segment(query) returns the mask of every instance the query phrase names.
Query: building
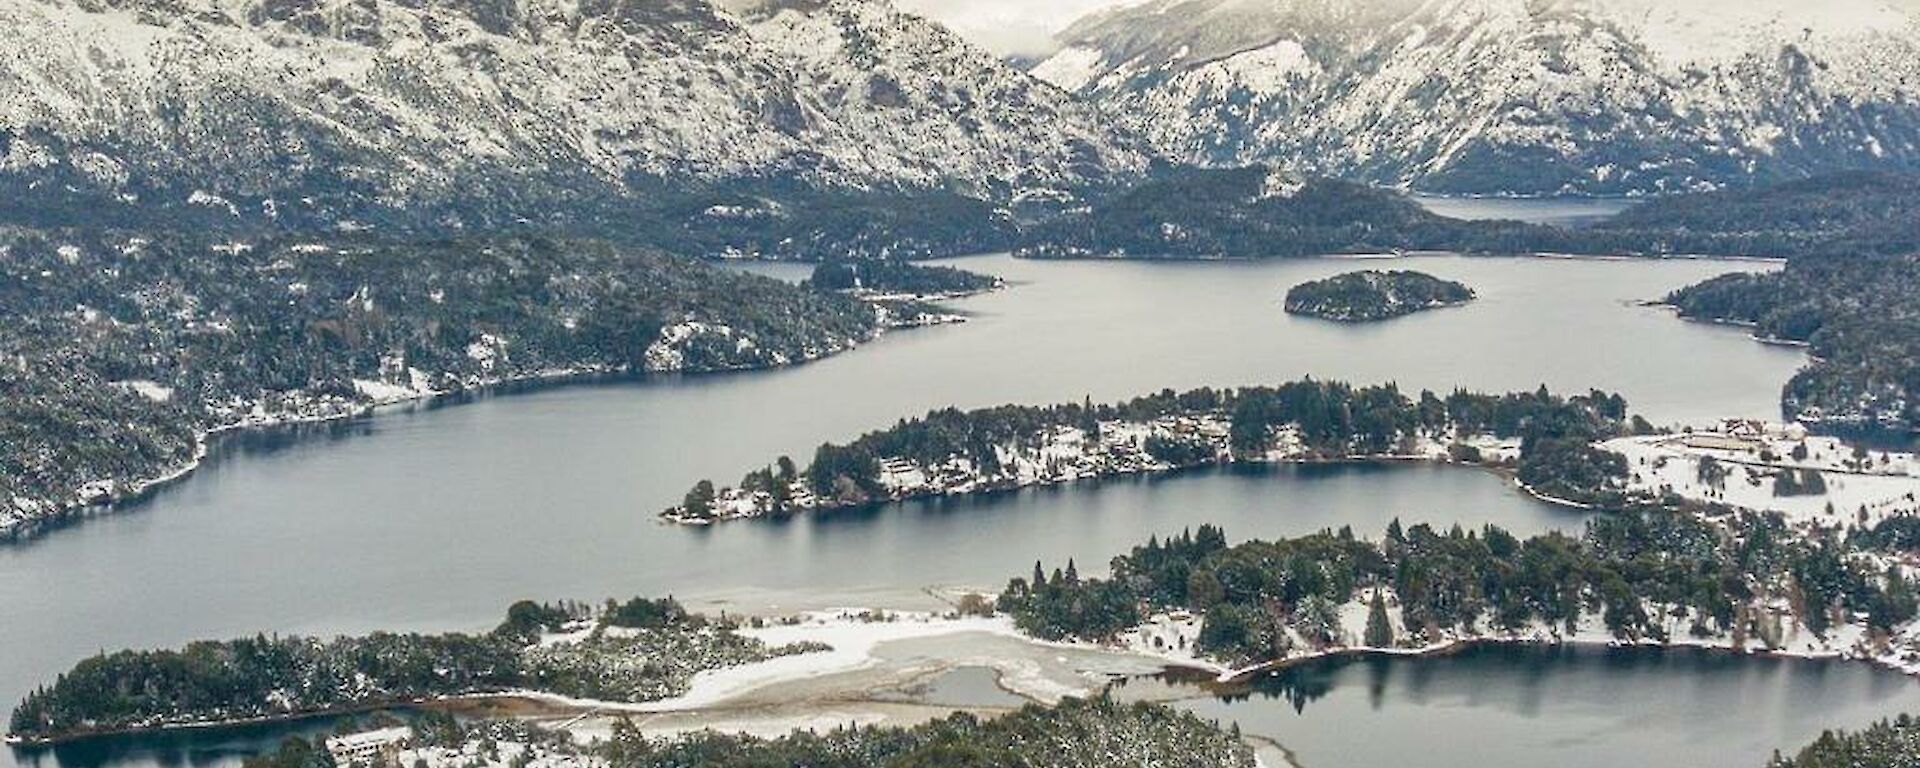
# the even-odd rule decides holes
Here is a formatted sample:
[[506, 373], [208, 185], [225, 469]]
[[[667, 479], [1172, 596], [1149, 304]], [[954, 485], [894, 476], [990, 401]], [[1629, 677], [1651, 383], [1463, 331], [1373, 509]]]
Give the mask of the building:
[[901, 492], [918, 490], [926, 487], [929, 481], [927, 476], [917, 464], [901, 458], [886, 458], [879, 462], [881, 471], [878, 480], [880, 484], [894, 492]]
[[385, 766], [397, 764], [400, 751], [408, 747], [414, 737], [410, 727], [400, 726], [344, 735], [326, 739], [325, 746], [338, 765]]
[[1696, 449], [1754, 453], [1759, 451], [1764, 446], [1760, 440], [1721, 433], [1694, 433], [1685, 436], [1683, 443], [1689, 448]]

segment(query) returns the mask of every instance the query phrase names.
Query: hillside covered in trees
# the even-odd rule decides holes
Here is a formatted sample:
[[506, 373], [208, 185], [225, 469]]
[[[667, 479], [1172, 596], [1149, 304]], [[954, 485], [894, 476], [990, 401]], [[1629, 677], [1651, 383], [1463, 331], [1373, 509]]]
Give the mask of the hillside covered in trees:
[[806, 284], [819, 290], [852, 291], [868, 294], [908, 295], [922, 297], [956, 297], [988, 291], [1002, 286], [998, 278], [951, 267], [899, 261], [878, 261], [836, 260], [818, 263]]
[[[1712, 640], [1737, 648], [1802, 648], [1806, 639], [1788, 641], [1787, 635], [1802, 629], [1820, 642], [1855, 636], [1885, 637], [1913, 620], [1917, 609], [1914, 588], [1884, 554], [1840, 533], [1812, 534], [1789, 528], [1778, 517], [1725, 513], [1710, 517], [1645, 507], [1596, 517], [1580, 537], [1551, 533], [1522, 540], [1494, 526], [1477, 531], [1394, 525], [1377, 541], [1362, 540], [1346, 529], [1296, 538], [1229, 545], [1223, 531], [1208, 527], [1162, 541], [1156, 538], [1113, 560], [1110, 579], [1083, 578], [1069, 570], [1012, 579], [998, 603], [1022, 628], [1043, 639], [1110, 639], [1143, 622], [1142, 611], [1183, 610], [1203, 617], [1193, 652], [1236, 667], [1343, 648], [1425, 648], [1456, 639], [1514, 637], [1541, 640], [1576, 636], [1632, 641]], [[1355, 631], [1347, 616], [1365, 616], [1364, 630]], [[1837, 643], [1847, 653], [1873, 653]]]
[[1255, 258], [1414, 250], [1479, 250], [1468, 243], [1491, 249], [1508, 240], [1515, 246], [1552, 235], [1551, 229], [1519, 225], [1460, 222], [1432, 214], [1401, 193], [1325, 178], [1297, 178], [1260, 166], [1231, 169], [1168, 168], [1130, 186], [1096, 199], [1089, 205], [1032, 226], [1023, 233], [1022, 255], [1039, 258], [1104, 257], [1176, 258], [1217, 257]]
[[1624, 243], [1638, 241], [1650, 252], [1788, 257], [1821, 256], [1849, 257], [1920, 254], [1920, 174], [1879, 171], [1857, 171], [1822, 176], [1757, 188], [1745, 187], [1665, 197], [1631, 208], [1592, 228], [1591, 234]]
[[1590, 227], [1573, 228], [1504, 221], [1464, 221], [1438, 216], [1398, 192], [1335, 179], [1295, 177], [1259, 166], [1223, 169], [1162, 168], [1130, 184], [1089, 197], [1090, 203], [1023, 227], [1020, 253], [1033, 257], [1248, 258], [1428, 250], [1474, 253], [1559, 253], [1655, 256], [1673, 254], [1795, 258], [1838, 254], [1902, 254], [1920, 251], [1920, 235], [1910, 223], [1920, 217], [1920, 175], [1885, 172], [1842, 173], [1759, 188], [1743, 188], [1655, 197]]
[[906, 318], [849, 296], [810, 290], [654, 252], [585, 241], [522, 239], [404, 242], [346, 238], [230, 243], [199, 238], [104, 232], [0, 229], [0, 540], [23, 536], [80, 506], [136, 494], [149, 482], [190, 467], [208, 430], [345, 416], [369, 405], [515, 380], [574, 373], [715, 371], [792, 364], [843, 350]]
[[1252, 751], [1237, 735], [1189, 714], [1150, 704], [1121, 704], [1102, 697], [1089, 700], [1068, 699], [1053, 708], [1031, 706], [987, 720], [962, 712], [915, 727], [853, 727], [819, 733], [800, 731], [773, 740], [704, 732], [670, 740], [648, 739], [630, 730], [620, 730], [599, 750], [613, 768], [676, 768], [680, 766], [712, 766], [716, 768], [747, 768], [751, 766], [871, 766], [877, 768], [926, 768], [959, 766], [1025, 766], [1032, 768], [1086, 768], [1106, 765], [1155, 766], [1161, 768], [1250, 768], [1255, 765]]

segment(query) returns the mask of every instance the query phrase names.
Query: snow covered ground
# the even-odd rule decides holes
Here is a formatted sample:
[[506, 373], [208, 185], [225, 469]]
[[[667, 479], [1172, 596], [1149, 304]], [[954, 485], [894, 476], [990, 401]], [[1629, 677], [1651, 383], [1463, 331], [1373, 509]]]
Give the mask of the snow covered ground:
[[638, 710], [657, 712], [711, 707], [761, 688], [869, 668], [880, 662], [875, 650], [884, 643], [968, 633], [982, 633], [1005, 637], [1019, 637], [1009, 618], [945, 618], [929, 614], [872, 612], [851, 609], [810, 613], [801, 617], [798, 623], [744, 629], [740, 632], [775, 647], [806, 641], [821, 642], [833, 647], [831, 651], [790, 656], [733, 668], [703, 672], [695, 677], [691, 691], [681, 697], [636, 706]]
[[[1830, 437], [1807, 437], [1783, 428], [1749, 439], [1729, 439], [1717, 432], [1622, 438], [1604, 443], [1603, 447], [1627, 457], [1631, 489], [1651, 493], [1671, 493], [1690, 500], [1721, 503], [1752, 510], [1779, 512], [1793, 521], [1845, 526], [1859, 523], [1868, 525], [1894, 514], [1920, 512], [1920, 460], [1911, 454], [1868, 451], [1862, 458], [1851, 445]], [[1776, 490], [1776, 478], [1789, 470], [1799, 479], [1817, 472], [1824, 492], [1783, 495]], [[1716, 471], [1702, 472], [1701, 463], [1709, 458], [1725, 475], [1715, 481]]]

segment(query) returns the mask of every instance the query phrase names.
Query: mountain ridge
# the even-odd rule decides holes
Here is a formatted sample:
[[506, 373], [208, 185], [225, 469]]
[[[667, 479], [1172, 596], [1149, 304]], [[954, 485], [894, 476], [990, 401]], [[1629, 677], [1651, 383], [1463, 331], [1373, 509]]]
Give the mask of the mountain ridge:
[[1275, 164], [1292, 171], [1453, 194], [1657, 194], [1778, 181], [1865, 166], [1920, 168], [1920, 27], [1911, 4], [1845, 0], [1811, 9], [1781, 0], [1672, 6], [1641, 0], [1379, 0], [1345, 4], [1326, 0], [1157, 0], [1088, 17], [1062, 33], [1063, 51], [1033, 68], [1034, 74], [1093, 100], [1177, 161], [1214, 165]]
[[791, 188], [858, 194], [892, 190], [939, 191], [980, 199], [1004, 198], [1022, 191], [1098, 183], [1143, 169], [1150, 158], [1130, 136], [1103, 123], [1089, 107], [1005, 64], [940, 27], [878, 0], [760, 3], [729, 10], [702, 0], [517, 0], [446, 3], [399, 0], [3, 0], [0, 20], [18, 33], [0, 47], [0, 89], [17, 95], [0, 102], [0, 186], [28, 208], [136, 218], [158, 210], [215, 225], [242, 220], [277, 226], [466, 228], [591, 220], [646, 204], [662, 190], [705, 185], [772, 197]]

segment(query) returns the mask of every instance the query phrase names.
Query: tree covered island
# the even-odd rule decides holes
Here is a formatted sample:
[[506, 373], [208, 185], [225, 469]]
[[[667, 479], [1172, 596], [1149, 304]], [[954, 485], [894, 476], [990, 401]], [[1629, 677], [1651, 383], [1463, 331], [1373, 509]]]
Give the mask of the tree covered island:
[[849, 292], [862, 297], [907, 297], [921, 299], [956, 298], [996, 290], [1005, 284], [997, 277], [946, 266], [918, 264], [904, 261], [867, 261], [841, 260], [822, 262], [816, 266], [807, 284], [820, 290]]
[[1442, 280], [1427, 274], [1413, 271], [1378, 271], [1368, 270], [1349, 273], [1296, 286], [1287, 293], [1284, 306], [1287, 313], [1343, 322], [1372, 322], [1404, 316], [1427, 310], [1465, 304], [1476, 298], [1474, 291], [1461, 283]]

